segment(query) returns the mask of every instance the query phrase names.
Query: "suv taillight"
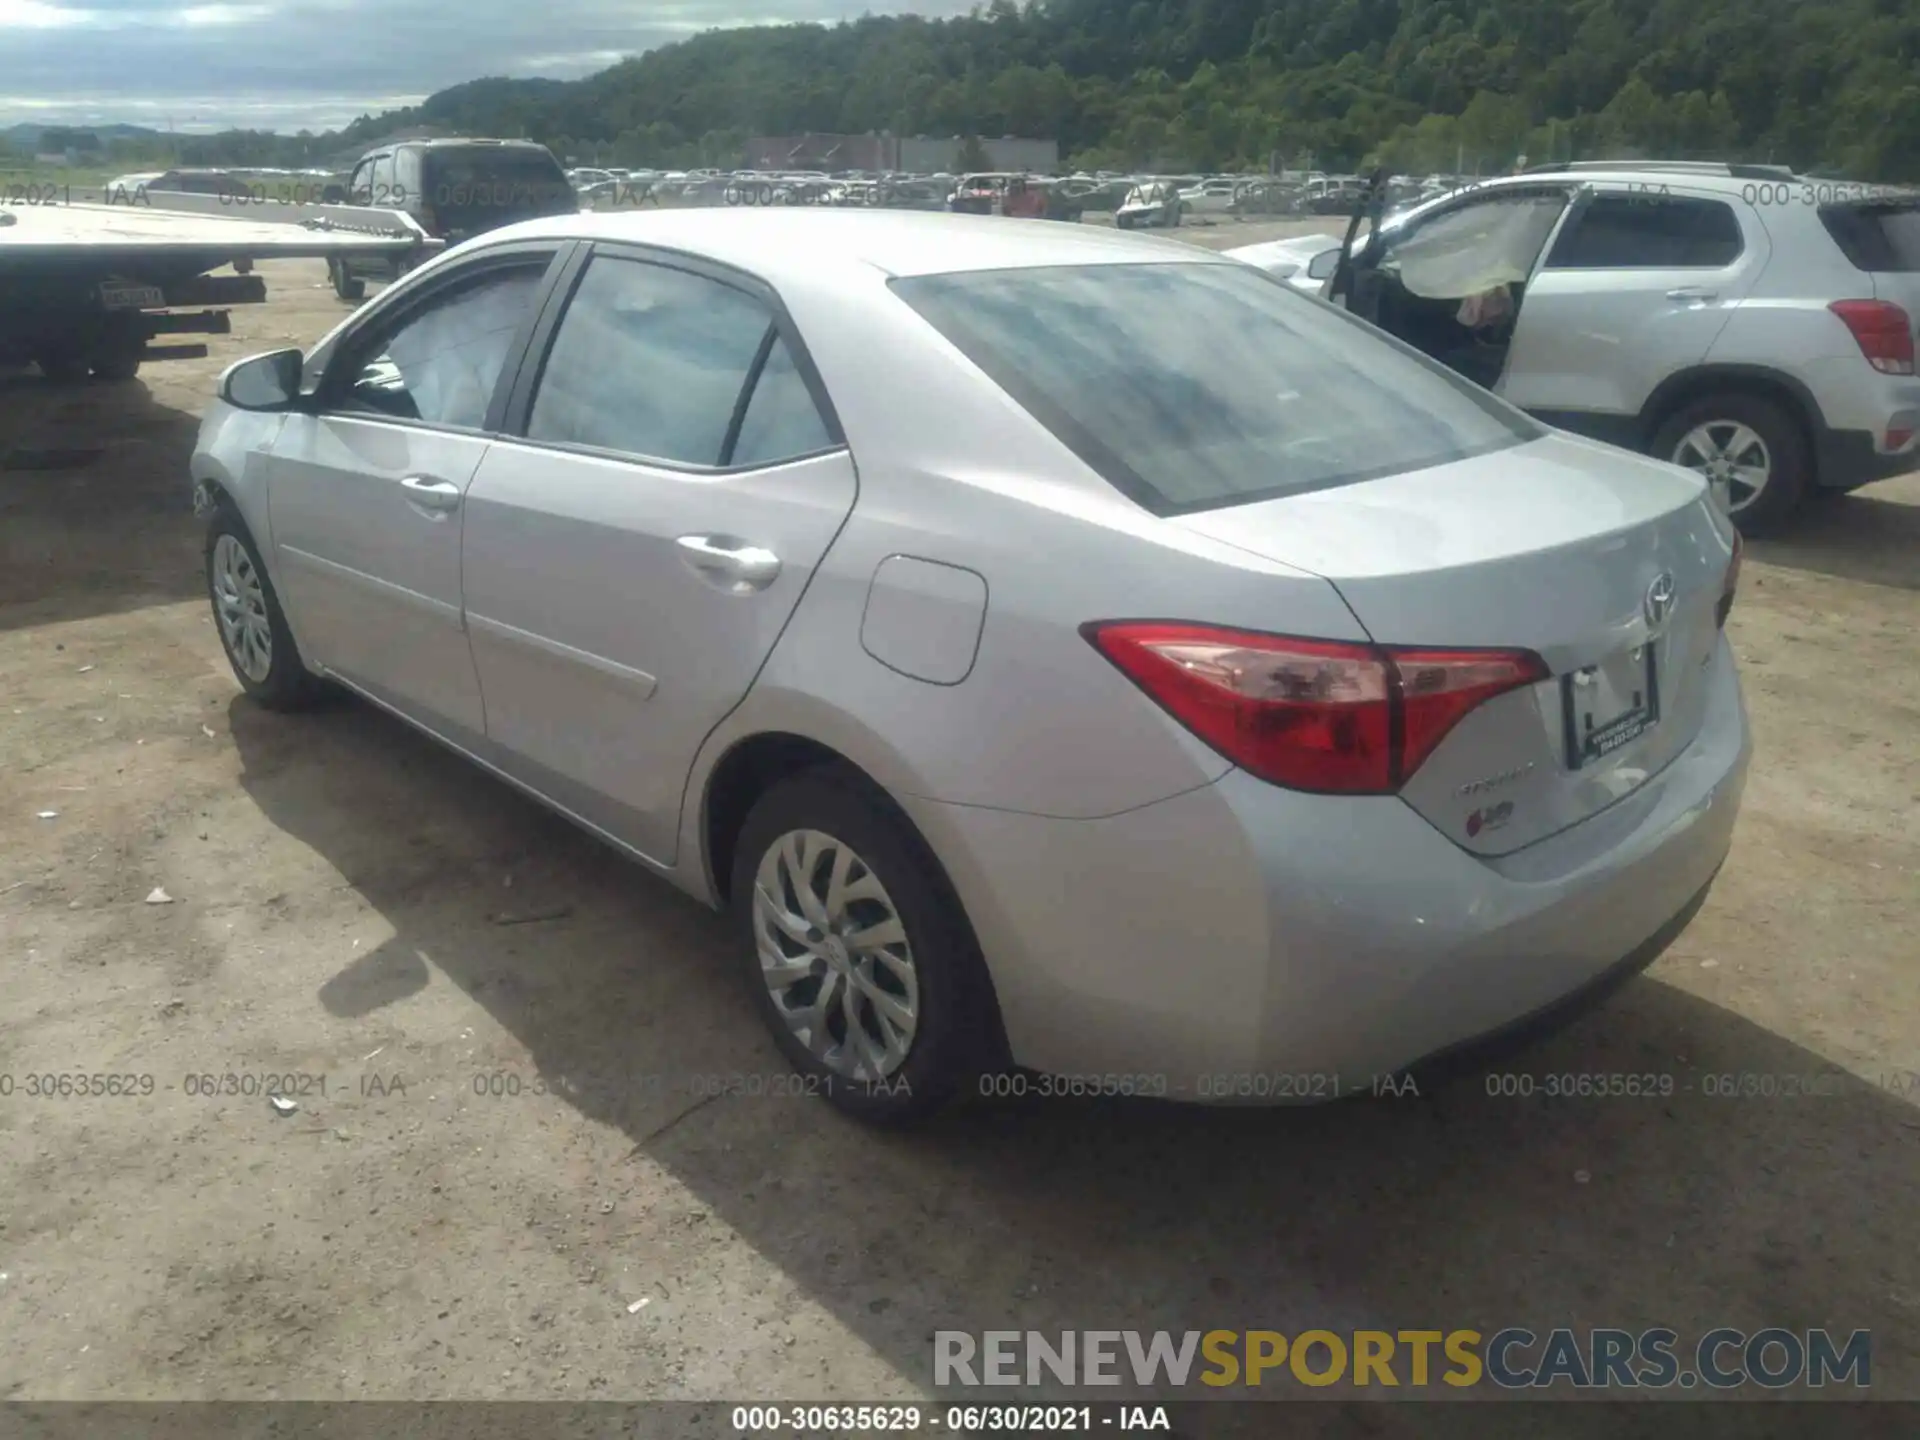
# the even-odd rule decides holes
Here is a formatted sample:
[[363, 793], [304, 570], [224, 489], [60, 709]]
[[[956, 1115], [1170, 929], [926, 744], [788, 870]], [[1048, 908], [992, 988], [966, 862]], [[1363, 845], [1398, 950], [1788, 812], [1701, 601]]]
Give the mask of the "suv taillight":
[[1716, 604], [1715, 614], [1718, 627], [1724, 628], [1735, 600], [1743, 560], [1743, 545], [1740, 535], [1736, 530], [1733, 537], [1731, 558], [1723, 580], [1722, 592]]
[[1280, 636], [1173, 622], [1111, 622], [1086, 625], [1082, 631], [1095, 647], [1179, 722], [1232, 762], [1267, 782], [1302, 791], [1337, 794], [1389, 794], [1397, 791], [1468, 712], [1496, 696], [1549, 677], [1541, 658], [1527, 651], [1411, 649]]
[[1887, 374], [1911, 376], [1915, 374], [1915, 346], [1912, 319], [1903, 308], [1889, 302], [1874, 300], [1842, 300], [1832, 302], [1828, 308], [1845, 323], [1866, 359], [1876, 370]]

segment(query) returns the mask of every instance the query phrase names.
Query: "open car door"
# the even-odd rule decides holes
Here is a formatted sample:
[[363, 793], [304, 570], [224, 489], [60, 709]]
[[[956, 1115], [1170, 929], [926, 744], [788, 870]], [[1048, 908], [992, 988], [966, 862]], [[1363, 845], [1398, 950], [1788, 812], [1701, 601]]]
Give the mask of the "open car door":
[[[1527, 289], [1552, 239], [1584, 197], [1582, 188], [1544, 180], [1540, 185], [1508, 185], [1465, 194], [1384, 230], [1376, 218], [1363, 247], [1337, 270], [1328, 292], [1356, 314], [1490, 390], [1498, 387]], [[1375, 216], [1384, 201], [1384, 186], [1370, 200]]]

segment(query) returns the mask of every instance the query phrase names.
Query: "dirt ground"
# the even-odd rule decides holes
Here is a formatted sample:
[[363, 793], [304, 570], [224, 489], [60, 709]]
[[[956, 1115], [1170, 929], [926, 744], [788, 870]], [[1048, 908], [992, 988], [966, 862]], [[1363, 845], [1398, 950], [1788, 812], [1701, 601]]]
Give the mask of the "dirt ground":
[[[1618, 1327], [1871, 1329], [1875, 1395], [1918, 1397], [1920, 1072], [1920, 476], [1815, 506], [1795, 538], [1754, 545], [1733, 621], [1758, 752], [1733, 855], [1704, 912], [1646, 979], [1513, 1066], [1529, 1074], [1656, 1072], [1677, 1077], [1672, 1099], [1490, 1098], [1478, 1079], [1415, 1098], [1289, 1111], [1206, 1111], [1128, 1102], [1036, 1103], [964, 1112], [918, 1135], [872, 1134], [811, 1101], [700, 1095], [698, 1077], [777, 1073], [781, 1064], [731, 977], [720, 922], [526, 800], [364, 705], [275, 717], [242, 700], [209, 621], [185, 465], [216, 372], [245, 353], [314, 340], [343, 315], [315, 261], [265, 265], [272, 303], [240, 311], [208, 361], [155, 364], [129, 384], [57, 391], [30, 374], [0, 378], [0, 968], [0, 1357], [0, 1398], [829, 1398], [871, 1400], [928, 1393], [933, 1329]], [[112, 1094], [28, 1096], [28, 1076], [124, 1077]], [[1826, 1095], [1707, 1096], [1716, 1075], [1775, 1092], [1824, 1075]], [[301, 1076], [297, 1114], [277, 1115], [260, 1091], [265, 1076]], [[1316, 227], [1247, 225], [1190, 233], [1207, 244]]]

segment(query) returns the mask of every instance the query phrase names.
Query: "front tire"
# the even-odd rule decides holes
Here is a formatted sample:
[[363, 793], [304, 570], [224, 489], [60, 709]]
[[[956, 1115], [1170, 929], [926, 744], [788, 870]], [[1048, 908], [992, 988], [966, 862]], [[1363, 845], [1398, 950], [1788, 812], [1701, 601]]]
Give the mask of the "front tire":
[[88, 379], [90, 372], [88, 358], [82, 350], [73, 344], [50, 344], [36, 353], [35, 362], [48, 382], [59, 385], [79, 384]]
[[293, 711], [313, 706], [325, 692], [322, 684], [304, 665], [273, 587], [247, 527], [229, 501], [221, 501], [209, 525], [206, 543], [206, 573], [215, 626], [236, 677], [248, 695], [268, 710]]
[[753, 805], [736, 845], [729, 897], [748, 982], [777, 1045], [811, 1090], [859, 1120], [901, 1125], [928, 1117], [961, 1095], [999, 1053], [991, 987], [970, 927], [936, 862], [906, 819], [857, 776], [823, 767], [778, 782]]
[[1762, 534], [1780, 529], [1795, 515], [1812, 484], [1812, 457], [1805, 433], [1792, 414], [1777, 402], [1752, 394], [1727, 392], [1692, 401], [1673, 414], [1657, 431], [1649, 448], [1654, 456], [1699, 472], [1721, 494], [1736, 525], [1747, 534]]

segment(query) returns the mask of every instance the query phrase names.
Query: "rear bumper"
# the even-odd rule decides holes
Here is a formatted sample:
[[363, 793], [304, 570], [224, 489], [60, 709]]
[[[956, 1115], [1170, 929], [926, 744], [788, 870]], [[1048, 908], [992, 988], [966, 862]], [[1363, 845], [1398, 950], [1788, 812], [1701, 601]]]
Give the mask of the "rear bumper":
[[1722, 642], [1702, 732], [1662, 773], [1599, 816], [1514, 854], [1489, 861], [1463, 851], [1397, 798], [1355, 800], [1290, 793], [1233, 771], [1217, 783], [1107, 820], [1067, 821], [926, 803], [910, 807], [943, 858], [974, 922], [993, 976], [1014, 1062], [1054, 1074], [1134, 1077], [1133, 1090], [1187, 1100], [1332, 1098], [1476, 1038], [1545, 1014], [1652, 961], [1695, 910], [1728, 851], [1751, 752], [1746, 717], [1730, 653]]
[[[1920, 469], [1920, 450], [1910, 446], [1896, 453], [1886, 454], [1877, 449], [1877, 435], [1866, 431], [1821, 429], [1816, 436], [1816, 483], [1820, 488], [1849, 490]], [[1916, 428], [1920, 430], [1920, 416], [1916, 416]]]
[[1882, 375], [1857, 357], [1809, 361], [1800, 368], [1807, 386], [1815, 465], [1814, 483], [1821, 489], [1851, 489], [1920, 468], [1920, 450], [1911, 439], [1889, 454], [1883, 442], [1890, 428], [1920, 431], [1920, 377]]

